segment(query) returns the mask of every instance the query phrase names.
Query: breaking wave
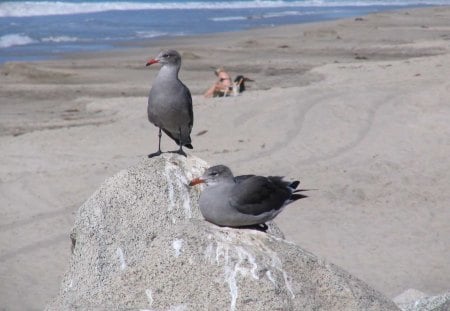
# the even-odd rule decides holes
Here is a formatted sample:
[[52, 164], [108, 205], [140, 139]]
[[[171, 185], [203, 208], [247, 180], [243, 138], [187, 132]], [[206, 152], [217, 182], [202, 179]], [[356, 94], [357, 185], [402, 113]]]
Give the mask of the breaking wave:
[[144, 10], [151, 10], [164, 9], [168, 10], [195, 9], [233, 9], [256, 8], [308, 7], [353, 6], [376, 6], [411, 5], [417, 4], [424, 5], [431, 5], [448, 4], [448, 0], [335, 0], [306, 0], [302, 1], [274, 0], [266, 0], [216, 1], [182, 1], [178, 0], [173, 2], [168, 1], [164, 2], [138, 1], [101, 1], [97, 2], [55, 1], [8, 1], [0, 3], [0, 17], [21, 17], [55, 15], [66, 15], [111, 11]]

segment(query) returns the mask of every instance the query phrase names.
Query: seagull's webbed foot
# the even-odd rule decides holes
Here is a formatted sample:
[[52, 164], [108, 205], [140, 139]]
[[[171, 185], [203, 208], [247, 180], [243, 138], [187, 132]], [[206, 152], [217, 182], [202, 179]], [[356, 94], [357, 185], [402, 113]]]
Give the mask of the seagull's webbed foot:
[[171, 153], [176, 153], [181, 155], [185, 157], [187, 157], [187, 155], [183, 150], [183, 144], [182, 135], [181, 126], [179, 129], [179, 141], [178, 139], [177, 144], [179, 144], [179, 149], [176, 151], [171, 151]]
[[265, 224], [260, 224], [258, 225], [259, 229], [260, 230], [264, 232], [268, 232], [267, 231], [269, 228], [269, 226], [264, 223]]
[[255, 230], [261, 231], [263, 232], [267, 232], [268, 228], [268, 225], [264, 223], [260, 224], [259, 224], [255, 226]]
[[148, 155], [148, 158], [152, 158], [158, 156], [162, 154], [161, 150], [157, 150], [159, 151], [152, 153]]

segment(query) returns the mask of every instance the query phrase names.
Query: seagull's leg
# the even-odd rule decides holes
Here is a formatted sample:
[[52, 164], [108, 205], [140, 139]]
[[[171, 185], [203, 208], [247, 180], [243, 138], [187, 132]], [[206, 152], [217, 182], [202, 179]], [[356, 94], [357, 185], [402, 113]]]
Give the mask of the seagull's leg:
[[182, 146], [183, 146], [182, 137], [181, 127], [179, 127], [179, 144], [180, 142], [179, 146], [180, 146], [178, 151], [175, 153], [177, 153], [186, 157], [187, 157], [187, 154], [183, 151]]
[[162, 132], [161, 128], [159, 128], [159, 132], [158, 137], [159, 137], [158, 150], [157, 152], [149, 154], [148, 157], [149, 158], [150, 158], [161, 155], [162, 154], [161, 149], [161, 142]]
[[187, 155], [183, 150], [182, 148], [183, 144], [182, 140], [181, 127], [179, 129], [179, 149], [175, 151], [169, 151], [172, 153], [176, 153], [184, 156], [187, 157]]

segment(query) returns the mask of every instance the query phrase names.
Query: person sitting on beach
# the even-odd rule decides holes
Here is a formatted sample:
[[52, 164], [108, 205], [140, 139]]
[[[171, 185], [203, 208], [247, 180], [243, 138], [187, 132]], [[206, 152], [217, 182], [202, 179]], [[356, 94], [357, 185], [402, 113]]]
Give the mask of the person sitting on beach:
[[219, 78], [218, 79], [204, 94], [204, 97], [208, 98], [211, 97], [219, 97], [228, 96], [233, 90], [233, 86], [231, 78], [229, 74], [225, 71], [223, 67], [220, 67], [214, 71], [215, 75]]

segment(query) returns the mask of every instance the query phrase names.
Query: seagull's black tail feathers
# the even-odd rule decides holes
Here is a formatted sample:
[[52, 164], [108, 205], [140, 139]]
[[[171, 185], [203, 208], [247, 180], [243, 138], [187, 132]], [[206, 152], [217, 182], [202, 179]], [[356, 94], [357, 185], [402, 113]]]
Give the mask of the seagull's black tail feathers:
[[293, 190], [292, 194], [290, 198], [291, 201], [295, 201], [299, 199], [306, 198], [309, 196], [302, 194], [298, 193], [301, 192], [312, 190], [313, 189], [296, 189], [300, 183], [301, 182], [297, 180], [290, 183], [290, 184], [287, 186]]
[[299, 199], [305, 198], [309, 197], [308, 196], [300, 194], [292, 194], [290, 198], [290, 200], [295, 201]]
[[298, 181], [294, 181], [292, 182], [287, 186], [294, 190], [297, 188], [300, 183], [300, 181], [296, 180]]

